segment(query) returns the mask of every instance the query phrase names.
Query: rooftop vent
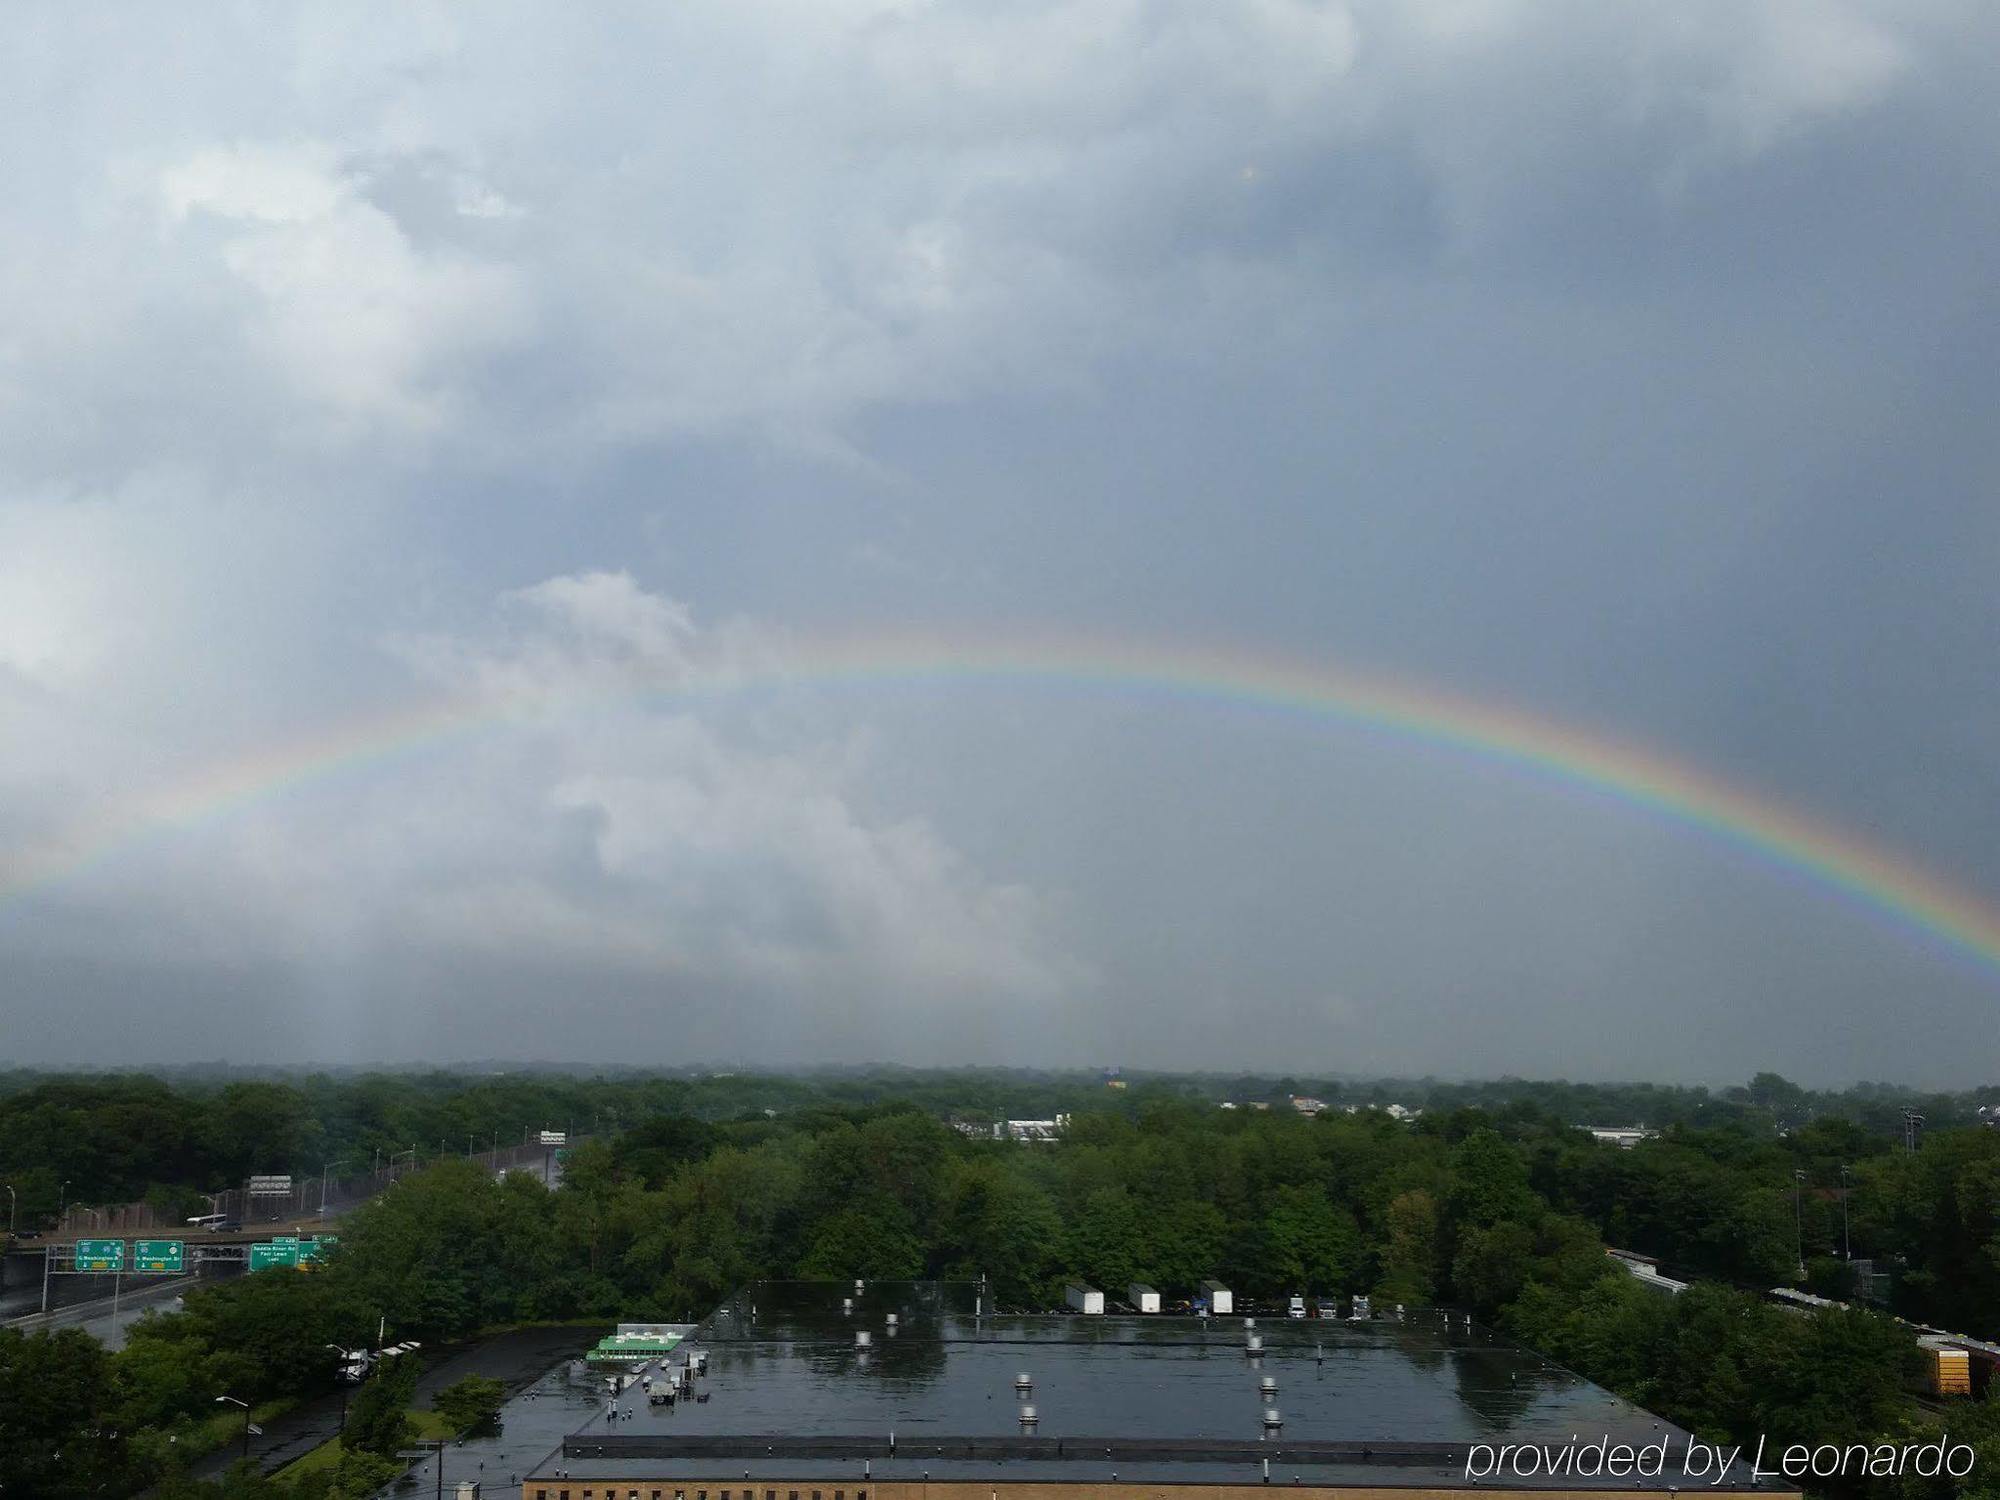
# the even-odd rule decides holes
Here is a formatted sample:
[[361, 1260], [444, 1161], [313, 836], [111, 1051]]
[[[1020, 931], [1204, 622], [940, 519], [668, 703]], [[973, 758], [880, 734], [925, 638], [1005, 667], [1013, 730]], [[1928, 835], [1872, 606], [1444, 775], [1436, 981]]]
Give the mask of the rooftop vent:
[[1275, 1377], [1266, 1375], [1260, 1380], [1259, 1385], [1260, 1394], [1267, 1399], [1277, 1393], [1278, 1383]]
[[1024, 1395], [1032, 1391], [1033, 1385], [1033, 1379], [1031, 1373], [1024, 1370], [1017, 1373], [1014, 1379], [1014, 1389]]
[[871, 1344], [872, 1334], [866, 1330], [857, 1330], [855, 1334], [855, 1343], [858, 1348], [866, 1348]]
[[1246, 1353], [1254, 1357], [1260, 1355], [1263, 1350], [1263, 1341], [1260, 1335], [1251, 1334], [1246, 1341]]
[[1274, 1430], [1282, 1427], [1283, 1423], [1282, 1415], [1278, 1409], [1274, 1407], [1264, 1409], [1262, 1421], [1264, 1428]]
[[1033, 1429], [1039, 1421], [1035, 1405], [1023, 1405], [1020, 1409], [1020, 1423], [1024, 1429]]

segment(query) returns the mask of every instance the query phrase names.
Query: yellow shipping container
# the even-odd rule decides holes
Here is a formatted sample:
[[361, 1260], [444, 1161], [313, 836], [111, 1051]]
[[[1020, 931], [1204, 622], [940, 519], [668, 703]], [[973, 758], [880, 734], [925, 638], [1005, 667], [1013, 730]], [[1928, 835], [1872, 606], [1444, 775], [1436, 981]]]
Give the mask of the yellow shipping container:
[[1962, 1348], [1943, 1346], [1930, 1346], [1927, 1351], [1932, 1357], [1932, 1391], [1938, 1395], [1971, 1395], [1969, 1353]]

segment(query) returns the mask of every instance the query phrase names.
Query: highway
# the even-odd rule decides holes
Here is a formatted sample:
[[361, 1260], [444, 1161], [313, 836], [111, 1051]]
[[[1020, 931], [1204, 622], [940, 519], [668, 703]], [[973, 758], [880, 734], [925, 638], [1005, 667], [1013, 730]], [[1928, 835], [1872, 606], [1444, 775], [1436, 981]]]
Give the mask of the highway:
[[197, 1283], [192, 1275], [167, 1278], [135, 1275], [127, 1278], [116, 1300], [116, 1317], [113, 1313], [114, 1299], [109, 1296], [50, 1311], [45, 1317], [37, 1312], [9, 1319], [5, 1325], [26, 1331], [80, 1327], [114, 1350], [123, 1347], [127, 1331], [135, 1323], [155, 1310], [168, 1311], [175, 1306], [180, 1295]]
[[[40, 1312], [40, 1285], [15, 1287], [0, 1298], [0, 1325], [28, 1330], [74, 1327], [85, 1329], [112, 1349], [122, 1348], [128, 1328], [153, 1310], [170, 1310], [179, 1295], [198, 1281], [193, 1275], [168, 1279], [134, 1274], [126, 1277], [116, 1299], [109, 1294], [53, 1309], [44, 1317]], [[161, 1229], [146, 1232], [145, 1237], [181, 1240], [188, 1245], [240, 1246], [281, 1234], [311, 1234], [329, 1229], [337, 1223], [343, 1210], [331, 1207], [324, 1217], [317, 1214], [246, 1225], [242, 1230], [225, 1233], [192, 1230], [182, 1233]], [[550, 1187], [560, 1186], [561, 1166], [551, 1154], [508, 1169], [543, 1180]]]

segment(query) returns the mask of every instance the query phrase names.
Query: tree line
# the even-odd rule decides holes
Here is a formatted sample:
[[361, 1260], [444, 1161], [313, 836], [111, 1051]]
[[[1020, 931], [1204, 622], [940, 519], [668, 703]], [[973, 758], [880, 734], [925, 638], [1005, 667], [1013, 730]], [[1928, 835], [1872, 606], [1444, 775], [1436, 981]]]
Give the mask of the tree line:
[[[338, 1254], [318, 1272], [268, 1271], [189, 1294], [185, 1311], [141, 1323], [122, 1352], [76, 1357], [77, 1335], [0, 1335], [0, 1483], [34, 1494], [122, 1492], [118, 1481], [171, 1475], [181, 1440], [212, 1415], [216, 1395], [263, 1402], [328, 1388], [335, 1358], [324, 1345], [366, 1342], [385, 1319], [391, 1337], [438, 1345], [499, 1324], [570, 1318], [695, 1320], [739, 1284], [762, 1277], [988, 1277], [1003, 1306], [1053, 1308], [1077, 1278], [1117, 1294], [1135, 1280], [1181, 1296], [1212, 1275], [1254, 1297], [1369, 1292], [1383, 1305], [1451, 1304], [1710, 1439], [1861, 1441], [1919, 1432], [1928, 1419], [1905, 1396], [1921, 1360], [1908, 1328], [1867, 1310], [1802, 1316], [1768, 1305], [1755, 1292], [1808, 1267], [1840, 1269], [1842, 1243], [1899, 1266], [1897, 1308], [1976, 1333], [1995, 1333], [2000, 1134], [1975, 1127], [1932, 1132], [1919, 1152], [1840, 1116], [1786, 1128], [1754, 1115], [1674, 1126], [1630, 1151], [1602, 1144], [1531, 1103], [1431, 1111], [1410, 1125], [1383, 1114], [1232, 1110], [1174, 1092], [1134, 1089], [1107, 1108], [1077, 1112], [1057, 1144], [974, 1139], [910, 1101], [709, 1118], [676, 1109], [637, 1114], [573, 1150], [561, 1189], [446, 1158], [350, 1215]], [[1678, 1299], [1642, 1287], [1604, 1253], [1607, 1243], [1648, 1253], [1703, 1279]], [[62, 1423], [63, 1472], [13, 1469], [49, 1447], [49, 1423]], [[90, 1365], [92, 1379], [49, 1385], [51, 1368]], [[1955, 1433], [1989, 1420], [1984, 1407], [1953, 1415]]]

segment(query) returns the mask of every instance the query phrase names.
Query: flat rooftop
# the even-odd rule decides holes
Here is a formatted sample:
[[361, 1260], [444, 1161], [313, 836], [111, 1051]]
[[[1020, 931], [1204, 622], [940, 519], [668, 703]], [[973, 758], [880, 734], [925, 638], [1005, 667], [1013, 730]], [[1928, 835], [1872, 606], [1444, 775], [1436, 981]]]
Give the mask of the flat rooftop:
[[[1430, 1309], [1360, 1322], [1177, 1316], [989, 1315], [969, 1283], [759, 1283], [743, 1290], [697, 1326], [677, 1352], [648, 1368], [657, 1387], [692, 1354], [708, 1361], [693, 1398], [656, 1406], [636, 1378], [528, 1478], [616, 1479], [650, 1473], [719, 1481], [780, 1477], [832, 1481], [1108, 1482], [1229, 1484], [1272, 1483], [1351, 1487], [1463, 1485], [1468, 1447], [1479, 1443], [1668, 1442], [1668, 1473], [1650, 1487], [1677, 1483], [1686, 1434], [1603, 1389], [1454, 1315]], [[1493, 1478], [1485, 1488], [1638, 1488], [1638, 1480]], [[1753, 1488], [1745, 1469], [1721, 1488]], [[1250, 1335], [1263, 1340], [1261, 1356], [1247, 1352]]]

